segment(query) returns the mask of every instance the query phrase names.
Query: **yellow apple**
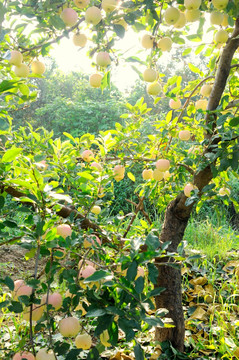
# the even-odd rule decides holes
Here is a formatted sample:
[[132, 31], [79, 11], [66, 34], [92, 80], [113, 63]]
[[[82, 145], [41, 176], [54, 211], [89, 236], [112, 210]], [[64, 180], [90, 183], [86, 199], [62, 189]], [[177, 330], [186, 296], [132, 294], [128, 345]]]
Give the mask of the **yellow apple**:
[[73, 337], [77, 335], [80, 330], [81, 327], [80, 326], [79, 320], [75, 317], [66, 317], [68, 318], [61, 319], [59, 323], [59, 331], [63, 337]]
[[20, 66], [22, 63], [23, 59], [23, 55], [21, 54], [22, 53], [16, 50], [12, 50], [14, 51], [11, 51], [11, 57], [9, 61], [9, 63], [16, 66]]
[[160, 86], [159, 82], [155, 81], [156, 82], [153, 82], [149, 84], [148, 83], [147, 89], [147, 93], [150, 95], [157, 95], [162, 91], [161, 84]]
[[74, 45], [77, 46], [83, 47], [85, 46], [87, 42], [87, 38], [85, 34], [80, 33], [76, 33], [75, 35], [74, 33], [72, 40]]
[[218, 11], [214, 11], [210, 13], [210, 23], [213, 25], [221, 25], [222, 22], [224, 17], [223, 13], [222, 13]]
[[177, 100], [171, 99], [170, 98], [169, 104], [170, 108], [175, 110], [180, 108], [181, 107], [181, 103], [180, 99], [175, 99]]
[[91, 164], [91, 168], [92, 167], [96, 169], [100, 172], [102, 171], [102, 167], [99, 163], [95, 162], [92, 162]]
[[185, 26], [187, 21], [186, 18], [185, 14], [182, 12], [180, 12], [180, 16], [178, 20], [174, 25], [174, 26], [176, 29], [180, 29], [184, 27]]
[[89, 79], [89, 82], [91, 86], [95, 88], [99, 88], [101, 86], [101, 82], [103, 77], [101, 74], [95, 73], [96, 74], [92, 74]]
[[181, 130], [179, 133], [179, 139], [183, 141], [188, 141], [190, 139], [191, 135], [190, 131], [188, 130]]
[[18, 66], [15, 66], [14, 68], [14, 72], [17, 77], [21, 77], [25, 78], [28, 77], [28, 76], [30, 72], [29, 67], [25, 64], [23, 63]]
[[153, 48], [154, 44], [154, 38], [149, 34], [144, 34], [141, 39], [141, 44], [145, 49], [149, 49]]
[[200, 91], [200, 93], [202, 96], [209, 97], [211, 93], [212, 89], [212, 86], [208, 84], [204, 84], [206, 85], [203, 85]]
[[166, 172], [165, 170], [163, 177], [166, 182], [169, 178], [170, 178], [172, 174], [167, 170]]
[[94, 157], [94, 155], [92, 151], [88, 149], [87, 149], [83, 151], [81, 155], [82, 159], [87, 162], [88, 162], [88, 163], [92, 161]]
[[169, 169], [170, 165], [170, 161], [166, 159], [161, 159], [157, 160], [156, 164], [156, 168], [161, 171], [163, 172]]
[[185, 15], [187, 22], [194, 22], [198, 20], [199, 20], [201, 13], [199, 9], [194, 9], [196, 10], [187, 10], [185, 11]]
[[157, 71], [151, 68], [147, 68], [149, 69], [145, 69], [143, 73], [143, 77], [144, 81], [149, 82], [154, 82], [157, 78]]
[[190, 197], [191, 195], [191, 191], [195, 189], [195, 186], [193, 184], [189, 183], [185, 185], [184, 189], [184, 193], [186, 197]]
[[173, 7], [168, 7], [165, 12], [164, 15], [165, 22], [169, 25], [173, 25], [178, 21], [180, 16], [180, 12], [177, 8]]
[[201, 0], [184, 0], [184, 7], [185, 5], [186, 9], [191, 10], [199, 9], [199, 8], [201, 4]]
[[164, 175], [164, 173], [160, 170], [156, 168], [155, 170], [154, 168], [153, 174], [153, 178], [157, 181], [161, 181], [163, 179]]
[[81, 349], [86, 350], [91, 348], [92, 343], [92, 339], [90, 335], [86, 333], [82, 333], [84, 334], [79, 334], [75, 339], [75, 344], [78, 349]]
[[101, 211], [101, 207], [96, 205], [95, 205], [91, 208], [91, 212], [94, 214], [98, 215]]
[[162, 37], [164, 38], [160, 39], [157, 45], [158, 45], [158, 49], [159, 48], [163, 51], [170, 51], [172, 47], [172, 43], [173, 43], [171, 39], [172, 38], [166, 37]]
[[96, 63], [97, 65], [102, 67], [106, 67], [111, 64], [111, 59], [108, 52], [99, 52], [96, 57]]
[[228, 0], [212, 0], [212, 3], [215, 8], [221, 10], [221, 9], [225, 9], [228, 3]]
[[78, 19], [78, 15], [76, 11], [74, 9], [70, 8], [66, 8], [64, 9], [63, 9], [60, 15], [61, 19], [62, 19], [66, 26], [73, 26], [77, 23]]
[[217, 31], [214, 38], [215, 42], [221, 44], [226, 43], [229, 37], [228, 33], [226, 33], [228, 32], [222, 29], [218, 30], [220, 31]]
[[[39, 321], [42, 316], [44, 311], [44, 307], [40, 304], [41, 305], [35, 304], [33, 304], [32, 307], [32, 321]], [[23, 319], [27, 321], [30, 321], [30, 306], [26, 308], [25, 308], [23, 312]]]
[[45, 67], [44, 63], [43, 63], [40, 61], [36, 60], [32, 62], [31, 65], [31, 69], [34, 74], [42, 75], [45, 71]]
[[42, 348], [44, 349], [40, 349], [37, 353], [36, 356], [36, 360], [56, 360], [55, 356], [53, 352], [54, 351], [50, 351], [48, 352], [46, 348]]
[[101, 12], [99, 8], [95, 6], [92, 6], [87, 9], [85, 13], [85, 21], [90, 24], [95, 25], [96, 25], [101, 21], [102, 17], [102, 16]]
[[83, 9], [87, 6], [89, 5], [90, 1], [91, 0], [74, 0], [74, 3], [78, 8]]
[[56, 231], [57, 229], [57, 234], [61, 236], [65, 239], [66, 237], [71, 236], [72, 232], [71, 226], [67, 224], [61, 224], [57, 226]]
[[122, 165], [116, 165], [114, 168], [114, 177], [117, 182], [123, 179], [124, 177], [125, 171], [125, 167]]
[[102, 0], [102, 1], [101, 5], [104, 11], [106, 12], [110, 12], [114, 11], [118, 4], [118, 0]]
[[144, 180], [148, 180], [153, 178], [153, 170], [151, 169], [144, 169], [142, 173], [142, 176]]
[[196, 100], [195, 107], [198, 111], [198, 109], [203, 109], [201, 110], [206, 111], [207, 107], [207, 105], [208, 101], [205, 99], [201, 99], [197, 101]]

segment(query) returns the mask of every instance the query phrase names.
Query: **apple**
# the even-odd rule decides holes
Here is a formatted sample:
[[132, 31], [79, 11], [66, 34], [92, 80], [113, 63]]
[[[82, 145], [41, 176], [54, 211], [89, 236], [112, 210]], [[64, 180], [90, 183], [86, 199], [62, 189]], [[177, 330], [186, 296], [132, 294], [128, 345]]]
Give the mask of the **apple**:
[[16, 66], [20, 66], [21, 65], [23, 60], [23, 56], [20, 52], [16, 50], [12, 50], [11, 53], [11, 57], [9, 61], [9, 63]]
[[135, 279], [136, 279], [141, 276], [142, 277], [146, 276], [145, 275], [145, 272], [143, 268], [139, 266], [137, 270], [137, 274]]
[[156, 82], [153, 82], [149, 84], [148, 83], [147, 89], [147, 93], [150, 95], [157, 95], [162, 91], [161, 84], [160, 86], [159, 82], [155, 81]]
[[187, 10], [185, 11], [185, 15], [187, 22], [194, 22], [198, 20], [199, 20], [201, 13], [199, 9], [194, 9], [196, 10]]
[[143, 77], [144, 81], [149, 82], [154, 82], [157, 78], [157, 71], [153, 69], [149, 68], [148, 68], [146, 69], [145, 69], [143, 73]]
[[94, 267], [94, 263], [88, 260], [84, 259], [85, 260], [81, 259], [78, 264], [78, 269], [84, 268], [89, 265], [93, 267]]
[[22, 359], [26, 360], [24, 359], [29, 360], [34, 360], [36, 359], [34, 355], [32, 353], [25, 351], [23, 352], [19, 353], [21, 352], [19, 352], [14, 355], [12, 359], [13, 360], [24, 360]]
[[31, 65], [31, 69], [34, 74], [42, 75], [45, 71], [45, 67], [44, 63], [43, 63], [40, 61], [36, 60], [32, 62]]
[[163, 177], [166, 182], [171, 176], [171, 173], [167, 170], [166, 172], [165, 170]]
[[169, 103], [170, 108], [175, 110], [180, 108], [181, 107], [181, 103], [180, 99], [175, 99], [177, 100], [171, 99], [170, 98]]
[[101, 5], [104, 11], [106, 12], [110, 12], [114, 11], [118, 4], [118, 0], [102, 0], [102, 1]]
[[142, 176], [144, 180], [148, 180], [153, 178], [153, 170], [151, 169], [144, 169], [142, 173]]
[[184, 7], [185, 5], [186, 9], [191, 10], [199, 9], [199, 8], [201, 4], [201, 0], [184, 0]]
[[172, 42], [171, 38], [167, 37], [162, 37], [164, 38], [160, 39], [157, 45], [158, 45], [158, 49], [159, 48], [163, 51], [170, 51], [172, 47]]
[[122, 165], [116, 165], [114, 168], [114, 178], [117, 182], [123, 179], [124, 177], [125, 171], [125, 167]]
[[65, 224], [60, 224], [62, 225], [58, 225], [56, 229], [57, 230], [57, 234], [61, 236], [65, 239], [66, 237], [71, 236], [72, 232], [72, 230], [70, 226], [71, 225]]
[[81, 155], [82, 159], [87, 162], [91, 162], [93, 160], [94, 156], [93, 152], [91, 150], [87, 149], [83, 151]]
[[174, 26], [176, 29], [180, 29], [184, 27], [185, 26], [187, 21], [186, 18], [185, 14], [182, 12], [180, 12], [180, 16], [178, 20], [174, 25]]
[[87, 42], [87, 38], [85, 34], [79, 33], [75, 33], [72, 38], [73, 44], [76, 46], [83, 47], [85, 46]]
[[190, 197], [191, 195], [191, 191], [195, 189], [195, 186], [193, 184], [189, 183], [185, 185], [184, 189], [184, 193], [186, 197]]
[[100, 340], [102, 344], [106, 347], [111, 347], [112, 345], [107, 341], [110, 339], [109, 334], [107, 330], [104, 330], [100, 335]]
[[164, 173], [158, 169], [154, 169], [153, 174], [153, 178], [157, 181], [159, 181], [163, 179]]
[[95, 273], [96, 270], [94, 266], [90, 265], [87, 266], [83, 269], [80, 271], [79, 276], [85, 279], [86, 278], [87, 278]]
[[198, 111], [198, 109], [203, 109], [201, 110], [206, 111], [207, 107], [207, 105], [208, 101], [205, 99], [201, 99], [197, 101], [196, 100], [195, 107]]
[[169, 25], [173, 25], [178, 21], [180, 16], [180, 12], [177, 8], [173, 7], [168, 7], [165, 12], [164, 14], [164, 18], [167, 24]]
[[91, 208], [91, 212], [94, 214], [98, 215], [101, 211], [101, 207], [96, 205], [95, 205]]
[[111, 64], [111, 59], [109, 55], [109, 53], [105, 52], [99, 52], [96, 57], [96, 63], [97, 65], [102, 67], [106, 67]]
[[213, 25], [221, 25], [222, 22], [224, 17], [223, 15], [224, 14], [218, 11], [214, 11], [210, 13], [210, 23]]
[[74, 0], [74, 3], [78, 8], [83, 9], [87, 6], [89, 5], [90, 1], [91, 0]]
[[64, 9], [63, 9], [60, 15], [61, 19], [62, 19], [66, 26], [73, 26], [77, 23], [78, 19], [78, 15], [76, 11], [74, 9], [70, 8], [66, 8]]
[[103, 77], [101, 74], [95, 73], [96, 74], [92, 74], [90, 77], [89, 81], [91, 86], [95, 88], [99, 88], [101, 86], [101, 82]]
[[100, 172], [102, 171], [102, 167], [99, 163], [95, 162], [92, 162], [90, 166], [96, 169]]
[[14, 291], [12, 292], [12, 296], [14, 300], [17, 300], [19, 296], [26, 295], [26, 296], [30, 296], [32, 293], [33, 289], [32, 287], [25, 284], [24, 280], [18, 280], [14, 281]]
[[85, 21], [90, 24], [95, 25], [96, 25], [102, 20], [102, 16], [101, 12], [99, 8], [95, 6], [92, 6], [87, 9], [85, 13]]
[[15, 66], [14, 69], [15, 74], [17, 77], [21, 77], [25, 78], [28, 77], [28, 76], [30, 72], [29, 67], [25, 64], [23, 63], [18, 66]]
[[229, 36], [226, 30], [221, 29], [217, 31], [214, 38], [215, 42], [221, 44], [226, 43], [229, 37]]
[[75, 317], [68, 317], [60, 320], [59, 325], [59, 330], [60, 334], [64, 337], [73, 337], [77, 335], [80, 330], [81, 327], [80, 326], [79, 320]]
[[163, 172], [169, 169], [170, 165], [170, 161], [166, 159], [159, 159], [156, 163], [156, 168], [161, 171]]
[[44, 349], [40, 349], [37, 353], [36, 356], [36, 360], [56, 360], [55, 356], [52, 350], [51, 350], [48, 352], [46, 348], [42, 348]]
[[144, 34], [142, 38], [141, 39], [141, 44], [145, 49], [149, 49], [153, 48], [154, 44], [154, 38], [149, 34]]
[[84, 334], [79, 334], [75, 339], [75, 343], [76, 347], [84, 350], [90, 349], [92, 344], [92, 339], [90, 335], [86, 333], [82, 333]]
[[228, 14], [223, 13], [225, 14], [223, 14], [223, 19], [221, 23], [221, 26], [226, 27], [228, 26]]
[[229, 196], [231, 192], [229, 188], [223, 187], [219, 189], [219, 195], [221, 196], [228, 195]]
[[[44, 307], [41, 305], [37, 304], [33, 304], [32, 307], [32, 319], [33, 321], [37, 321], [41, 319], [42, 316], [44, 311]], [[23, 319], [26, 321], [30, 321], [30, 306], [25, 308], [22, 314], [23, 314]]]
[[208, 84], [204, 84], [206, 85], [203, 85], [200, 91], [200, 93], [202, 96], [209, 97], [211, 93], [212, 89], [212, 86]]
[[181, 130], [179, 133], [179, 139], [183, 141], [188, 141], [190, 139], [191, 135], [190, 131], [188, 130]]
[[85, 237], [83, 243], [84, 248], [88, 248], [93, 246], [97, 246], [96, 245], [97, 242], [100, 246], [101, 245], [101, 241], [98, 236], [94, 235], [89, 235]]
[[221, 10], [221, 9], [225, 9], [227, 7], [228, 1], [229, 0], [212, 0], [212, 3], [215, 8]]
[[[48, 304], [52, 305], [52, 306], [55, 310], [59, 310], [61, 307], [63, 302], [61, 294], [60, 294], [56, 292], [56, 293], [49, 294], [48, 299]], [[46, 304], [47, 298], [47, 294], [43, 295], [41, 303], [42, 304]]]

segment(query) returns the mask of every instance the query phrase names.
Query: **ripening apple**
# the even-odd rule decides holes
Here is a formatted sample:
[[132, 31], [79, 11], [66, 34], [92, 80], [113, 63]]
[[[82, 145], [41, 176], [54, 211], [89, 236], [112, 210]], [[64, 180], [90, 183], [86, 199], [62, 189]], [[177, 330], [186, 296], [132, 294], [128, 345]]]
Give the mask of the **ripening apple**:
[[181, 107], [181, 103], [180, 99], [175, 99], [177, 100], [171, 99], [170, 98], [169, 103], [170, 108], [175, 110], [180, 108]]
[[195, 186], [193, 184], [189, 183], [185, 185], [184, 189], [184, 193], [186, 197], [190, 197], [191, 195], [191, 191], [195, 189]]
[[100, 335], [100, 340], [102, 344], [106, 347], [111, 347], [112, 345], [108, 342], [110, 338], [108, 331], [109, 330], [104, 330]]
[[90, 24], [95, 25], [96, 25], [101, 21], [102, 17], [102, 16], [101, 12], [99, 8], [95, 6], [92, 6], [87, 9], [85, 13], [85, 21]]
[[101, 245], [101, 241], [98, 236], [94, 235], [89, 235], [85, 237], [83, 243], [83, 247], [85, 248], [89, 248], [93, 246], [91, 245], [96, 246], [96, 242], [97, 243], [100, 245]]
[[186, 9], [191, 10], [199, 9], [199, 8], [201, 4], [201, 0], [184, 0], [184, 7], [185, 5]]
[[101, 5], [104, 11], [106, 12], [110, 12], [114, 11], [118, 4], [118, 0], [102, 0], [102, 1]]
[[179, 133], [179, 139], [183, 141], [188, 141], [190, 139], [191, 135], [190, 131], [188, 130], [181, 130]]
[[141, 39], [141, 44], [145, 49], [149, 49], [153, 48], [154, 44], [154, 38], [149, 34], [144, 34]]
[[32, 353], [25, 351], [23, 352], [19, 353], [21, 352], [19, 352], [14, 355], [12, 359], [13, 360], [24, 360], [22, 359], [26, 360], [24, 359], [29, 360], [34, 360], [36, 359], [34, 355]]
[[204, 84], [206, 85], [203, 85], [200, 91], [200, 93], [202, 96], [209, 97], [211, 93], [212, 89], [212, 86], [208, 84]]
[[63, 337], [73, 337], [77, 335], [80, 330], [81, 327], [80, 326], [79, 320], [75, 317], [68, 317], [60, 320], [59, 325], [59, 331]]
[[167, 24], [169, 25], [173, 25], [178, 21], [180, 16], [180, 12], [177, 8], [173, 7], [168, 7], [165, 12], [164, 14], [164, 18]]
[[[59, 310], [61, 308], [63, 301], [61, 294], [60, 294], [56, 292], [55, 293], [49, 294], [48, 297], [48, 304], [53, 306], [52, 307], [56, 310]], [[44, 294], [41, 301], [41, 304], [46, 304], [47, 298], [47, 294]]]
[[153, 170], [151, 169], [144, 169], [142, 173], [142, 176], [144, 180], [148, 180], [153, 178]]
[[185, 11], [185, 15], [187, 22], [194, 22], [198, 20], [199, 20], [201, 13], [199, 9], [194, 9], [196, 10], [187, 10]]
[[226, 43], [229, 37], [229, 36], [226, 30], [221, 29], [217, 31], [214, 38], [215, 42], [221, 44]]
[[90, 1], [91, 0], [74, 0], [74, 3], [78, 8], [83, 9], [87, 6], [89, 5]]
[[231, 192], [229, 188], [223, 187], [219, 189], [219, 195], [222, 196], [228, 195], [229, 196]]
[[146, 68], [148, 69], [145, 69], [143, 73], [143, 77], [144, 81], [149, 82], [154, 82], [157, 78], [157, 71], [151, 68]]
[[172, 38], [166, 37], [162, 37], [164, 38], [160, 39], [157, 45], [158, 45], [158, 49], [159, 48], [163, 51], [170, 51], [172, 47], [172, 43], [173, 43], [171, 39]]
[[94, 205], [91, 209], [90, 211], [94, 214], [96, 215], [100, 214], [101, 210], [101, 207], [96, 205]]
[[36, 60], [32, 62], [31, 65], [31, 69], [34, 74], [42, 75], [45, 71], [45, 64], [40, 61]]
[[206, 111], [208, 102], [206, 99], [201, 99], [197, 101], [196, 100], [195, 107], [197, 110], [200, 109], [204, 111]]
[[66, 26], [73, 26], [77, 23], [78, 19], [78, 15], [76, 11], [74, 9], [70, 8], [66, 8], [64, 9], [63, 9], [60, 15], [61, 19], [62, 19]]
[[99, 52], [96, 57], [96, 63], [97, 65], [102, 67], [106, 67], [111, 64], [111, 59], [109, 55], [109, 53], [105, 52]]
[[213, 25], [221, 25], [222, 22], [224, 17], [223, 15], [224, 14], [218, 11], [214, 11], [210, 13], [210, 23]]
[[170, 161], [166, 159], [161, 159], [157, 160], [156, 164], [156, 168], [161, 171], [163, 172], [169, 169], [170, 165]]
[[51, 350], [48, 352], [46, 348], [43, 348], [39, 350], [36, 355], [36, 360], [56, 360], [55, 356], [52, 350]]
[[11, 53], [11, 57], [9, 61], [9, 63], [16, 66], [20, 66], [21, 65], [23, 60], [23, 56], [20, 52], [16, 50], [12, 50]]
[[99, 163], [95, 162], [92, 162], [90, 166], [96, 169], [100, 172], [102, 171], [102, 167]]
[[153, 174], [153, 179], [157, 181], [159, 181], [163, 179], [164, 175], [164, 173], [158, 169], [156, 169], [158, 168], [154, 169]]
[[114, 178], [117, 182], [123, 179], [124, 177], [125, 171], [125, 167], [122, 165], [115, 165], [113, 172], [114, 170]]
[[18, 280], [14, 281], [14, 289], [12, 293], [12, 296], [14, 300], [17, 300], [19, 296], [20, 296], [24, 295], [29, 296], [32, 294], [33, 289], [32, 287], [25, 284], [24, 280]]
[[147, 93], [150, 95], [158, 95], [162, 90], [161, 86], [159, 82], [155, 81], [156, 82], [151, 82], [153, 83], [148, 84], [147, 89]]
[[96, 270], [94, 266], [90, 265], [87, 266], [83, 269], [80, 271], [79, 275], [80, 277], [85, 279], [89, 277], [94, 274]]
[[83, 151], [81, 156], [83, 160], [87, 162], [91, 162], [93, 160], [94, 156], [93, 152], [91, 150], [87, 149]]
[[72, 230], [70, 226], [71, 225], [65, 224], [61, 224], [57, 226], [56, 231], [57, 229], [57, 234], [61, 236], [65, 239], [66, 237], [71, 236], [72, 232]]
[[76, 46], [83, 47], [85, 46], [87, 42], [87, 38], [85, 34], [79, 33], [75, 33], [72, 38], [73, 44]]
[[28, 76], [30, 72], [29, 67], [25, 64], [23, 63], [18, 66], [15, 66], [14, 68], [14, 72], [17, 77], [21, 77], [24, 78], [28, 77]]
[[185, 14], [182, 12], [180, 12], [180, 16], [178, 20], [174, 25], [174, 26], [176, 29], [180, 29], [184, 27], [185, 26], [187, 21], [186, 18]]
[[166, 182], [169, 178], [170, 178], [172, 174], [171, 174], [168, 170], [164, 172], [163, 177]]
[[84, 259], [81, 259], [78, 264], [78, 269], [80, 269], [80, 270], [84, 268], [85, 268], [85, 267], [90, 265], [90, 266], [94, 267], [94, 263], [86, 259], [82, 260]]
[[[32, 321], [36, 321], [40, 320], [42, 316], [44, 311], [44, 307], [41, 305], [37, 304], [33, 304], [32, 307]], [[30, 306], [25, 308], [22, 314], [25, 321], [30, 321]]]
[[86, 333], [84, 333], [76, 336], [75, 340], [75, 344], [78, 349], [81, 349], [86, 350], [91, 348], [92, 343], [92, 339], [90, 335]]
[[221, 10], [221, 9], [225, 9], [228, 3], [228, 0], [212, 0], [212, 3], [215, 8]]
[[89, 79], [89, 82], [91, 86], [95, 88], [99, 88], [101, 86], [101, 82], [103, 77], [101, 74], [95, 73], [96, 74], [92, 74]]

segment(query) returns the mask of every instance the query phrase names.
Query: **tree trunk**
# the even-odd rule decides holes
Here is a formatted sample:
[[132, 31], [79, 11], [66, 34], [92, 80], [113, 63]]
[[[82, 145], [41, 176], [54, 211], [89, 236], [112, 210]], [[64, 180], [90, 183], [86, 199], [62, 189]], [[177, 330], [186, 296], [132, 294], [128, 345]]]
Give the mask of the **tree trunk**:
[[[168, 265], [162, 265], [167, 261], [173, 260], [162, 258], [157, 258], [155, 262], [159, 272], [157, 282], [157, 287], [163, 287], [167, 289], [159, 296], [155, 297], [156, 309], [165, 308], [169, 311], [167, 317], [172, 319], [174, 328], [157, 328], [155, 338], [161, 342], [167, 340], [171, 341], [172, 345], [181, 352], [184, 348], [184, 336], [185, 332], [184, 317], [182, 305], [181, 271], [174, 268]], [[182, 192], [178, 197], [169, 204], [166, 211], [164, 222], [160, 238], [162, 242], [170, 241], [169, 251], [176, 252], [179, 244], [182, 240], [193, 206], [185, 206], [186, 197]], [[221, 55], [212, 91], [208, 103], [207, 110], [215, 110], [219, 104], [220, 100], [225, 88], [231, 67], [231, 62], [234, 54], [239, 45], [239, 38], [235, 38], [239, 35], [239, 17], [236, 21], [234, 31], [231, 37], [228, 41]], [[201, 196], [203, 188], [212, 180], [213, 176], [211, 169], [211, 165], [206, 163], [206, 156], [205, 159], [205, 168], [195, 173], [193, 178], [193, 182], [199, 190], [199, 196]], [[213, 135], [216, 135], [216, 117], [214, 114], [206, 113], [205, 120], [206, 123], [212, 122], [214, 134], [205, 134], [205, 138], [208, 139], [208, 147], [204, 150], [204, 155], [211, 152], [215, 154], [217, 151], [217, 144], [221, 141], [220, 137], [213, 138]], [[212, 165], [216, 166], [216, 159]]]

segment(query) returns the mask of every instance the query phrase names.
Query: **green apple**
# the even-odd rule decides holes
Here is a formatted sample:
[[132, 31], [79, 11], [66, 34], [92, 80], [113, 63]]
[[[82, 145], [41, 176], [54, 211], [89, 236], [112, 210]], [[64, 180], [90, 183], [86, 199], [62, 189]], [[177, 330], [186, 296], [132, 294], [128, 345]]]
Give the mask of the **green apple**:
[[173, 25], [179, 20], [180, 16], [180, 12], [177, 8], [170, 6], [172, 7], [168, 7], [165, 12], [164, 15], [165, 22], [169, 25]]
[[62, 19], [66, 26], [73, 26], [77, 23], [78, 19], [78, 15], [76, 11], [74, 9], [70, 8], [66, 8], [64, 9], [63, 9], [60, 15], [61, 19]]
[[229, 37], [228, 33], [226, 33], [228, 32], [222, 29], [221, 29], [217, 31], [215, 35], [214, 39], [216, 43], [222, 44], [226, 43]]
[[185, 26], [187, 21], [186, 18], [185, 14], [182, 12], [180, 12], [180, 16], [178, 20], [174, 25], [174, 26], [176, 29], [180, 29], [184, 27]]
[[206, 85], [203, 85], [200, 91], [200, 93], [202, 96], [209, 97], [211, 93], [212, 89], [212, 86], [208, 84], [204, 84]]
[[45, 64], [42, 62], [38, 60], [36, 60], [31, 63], [31, 69], [34, 74], [41, 75], [45, 72]]
[[102, 1], [101, 5], [103, 9], [107, 14], [107, 12], [111, 12], [114, 11], [118, 4], [118, 0], [102, 0]]
[[101, 12], [99, 8], [95, 6], [92, 6], [87, 9], [85, 13], [85, 21], [90, 24], [95, 25], [96, 25], [102, 20], [102, 16]]
[[222, 22], [224, 17], [223, 13], [222, 13], [218, 11], [214, 11], [210, 13], [210, 23], [213, 25], [221, 25]]
[[167, 37], [163, 37], [163, 38], [159, 40], [158, 45], [159, 48], [163, 51], [170, 51], [172, 47], [172, 43], [173, 43], [171, 39], [172, 38]]
[[143, 73], [143, 77], [144, 81], [149, 82], [154, 82], [157, 78], [157, 71], [151, 68], [146, 68], [148, 69], [145, 69]]
[[196, 10], [187, 10], [185, 11], [185, 15], [187, 22], [194, 22], [200, 19], [200, 17], [201, 13], [199, 9], [194, 9]]
[[215, 8], [221, 10], [221, 9], [225, 9], [227, 7], [228, 1], [229, 0], [212, 0], [212, 3]]
[[92, 340], [91, 336], [87, 333], [83, 333], [76, 336], [75, 340], [75, 344], [76, 348], [86, 350], [90, 349], [92, 344]]
[[89, 5], [90, 1], [91, 0], [74, 0], [74, 3], [78, 8], [83, 9], [87, 6]]
[[150, 35], [148, 34], [144, 34], [142, 38], [141, 39], [141, 45], [146, 49], [148, 49], [153, 48], [154, 44], [154, 38]]
[[99, 52], [96, 57], [96, 63], [97, 65], [102, 67], [106, 67], [111, 64], [111, 59], [108, 52]]
[[9, 61], [9, 63], [16, 66], [20, 66], [22, 63], [23, 59], [23, 55], [21, 54], [22, 53], [16, 50], [12, 50], [14, 51], [11, 51], [11, 57]]
[[185, 5], [186, 9], [191, 10], [199, 9], [199, 8], [201, 4], [201, 0], [184, 0], [184, 7]]
[[162, 90], [162, 88], [160, 84], [156, 81], [154, 82], [153, 82], [149, 84], [148, 83], [147, 89], [147, 93], [150, 95], [158, 95]]
[[87, 42], [87, 38], [85, 34], [79, 33], [75, 33], [72, 38], [73, 44], [76, 46], [84, 47], [85, 46]]
[[25, 64], [23, 63], [18, 66], [15, 66], [14, 68], [14, 72], [16, 76], [24, 78], [28, 77], [28, 76], [30, 72], [29, 67]]

